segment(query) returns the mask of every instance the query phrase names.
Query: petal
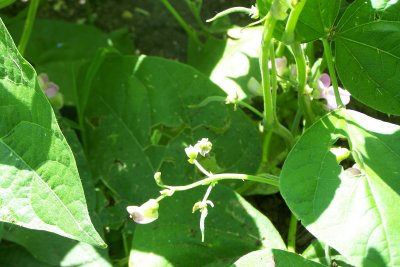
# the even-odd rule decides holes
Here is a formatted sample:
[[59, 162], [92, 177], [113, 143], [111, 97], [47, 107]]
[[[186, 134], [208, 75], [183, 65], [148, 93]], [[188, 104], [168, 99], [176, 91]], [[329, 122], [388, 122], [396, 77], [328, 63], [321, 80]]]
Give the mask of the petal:
[[324, 73], [320, 76], [319, 80], [323, 85], [325, 87], [329, 87], [331, 84], [331, 80], [329, 75], [325, 73]]
[[46, 87], [45, 93], [48, 98], [52, 98], [57, 95], [59, 91], [59, 86], [54, 83], [51, 82], [47, 84], [47, 89]]

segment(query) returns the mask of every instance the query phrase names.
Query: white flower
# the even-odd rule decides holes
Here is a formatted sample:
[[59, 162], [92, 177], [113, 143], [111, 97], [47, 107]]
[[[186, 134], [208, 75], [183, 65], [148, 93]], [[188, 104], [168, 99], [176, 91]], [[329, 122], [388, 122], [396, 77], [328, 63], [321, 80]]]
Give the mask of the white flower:
[[[328, 74], [324, 73], [320, 76], [320, 78], [318, 82], [318, 88], [320, 91], [320, 96], [318, 97], [326, 99], [328, 109], [331, 110], [337, 109], [337, 105], [333, 86], [331, 86], [331, 82], [330, 77]], [[346, 105], [350, 102], [350, 93], [346, 90], [343, 89], [339, 87], [339, 94], [343, 104]]]
[[207, 139], [209, 138], [203, 138], [197, 142], [195, 146], [196, 149], [197, 147], [198, 153], [199, 153], [204, 157], [210, 152], [212, 148], [212, 143]]
[[189, 147], [185, 148], [185, 152], [189, 159], [188, 161], [192, 164], [194, 164], [194, 160], [196, 160], [199, 152], [198, 148], [195, 146], [190, 145]]
[[129, 206], [126, 208], [128, 213], [130, 214], [130, 218], [131, 218], [137, 223], [142, 224], [146, 224], [150, 223], [154, 221], [158, 218], [158, 213], [159, 203], [154, 199], [150, 199], [139, 207], [140, 206]]

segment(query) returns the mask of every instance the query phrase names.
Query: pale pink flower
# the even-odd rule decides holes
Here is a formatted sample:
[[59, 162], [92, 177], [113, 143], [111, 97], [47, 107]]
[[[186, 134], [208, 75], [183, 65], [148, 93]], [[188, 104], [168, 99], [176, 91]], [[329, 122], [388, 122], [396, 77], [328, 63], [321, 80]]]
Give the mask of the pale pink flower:
[[[318, 88], [320, 92], [319, 98], [321, 98], [326, 99], [327, 103], [327, 106], [329, 110], [333, 110], [337, 109], [337, 105], [333, 86], [331, 84], [331, 80], [329, 75], [325, 73], [323, 73], [318, 81]], [[350, 93], [346, 90], [339, 87], [339, 94], [343, 104], [346, 105], [350, 102]]]

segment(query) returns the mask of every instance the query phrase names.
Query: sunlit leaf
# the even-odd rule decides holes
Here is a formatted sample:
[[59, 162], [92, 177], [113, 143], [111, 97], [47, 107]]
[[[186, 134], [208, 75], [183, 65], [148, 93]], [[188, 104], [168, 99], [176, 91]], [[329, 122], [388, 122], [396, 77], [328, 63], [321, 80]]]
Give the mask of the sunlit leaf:
[[[371, 118], [358, 112], [343, 109], [327, 115], [307, 130], [290, 153], [284, 165], [281, 175], [281, 193], [291, 209], [313, 235], [335, 249], [349, 260], [349, 264], [369, 266], [395, 266], [400, 264], [400, 220], [398, 215], [397, 208], [400, 204], [400, 182], [399, 178], [400, 150], [399, 142], [400, 136], [400, 127]], [[352, 157], [344, 168], [338, 164], [335, 156], [330, 150], [339, 138], [344, 145], [347, 139]], [[351, 159], [358, 165], [352, 167]]]
[[2, 22], [0, 22], [0, 132], [0, 220], [29, 228], [48, 231], [71, 238], [97, 245], [105, 245], [91, 223], [88, 213], [85, 198], [73, 154], [58, 126], [52, 109], [36, 80], [36, 74], [32, 67], [24, 60], [18, 52]]

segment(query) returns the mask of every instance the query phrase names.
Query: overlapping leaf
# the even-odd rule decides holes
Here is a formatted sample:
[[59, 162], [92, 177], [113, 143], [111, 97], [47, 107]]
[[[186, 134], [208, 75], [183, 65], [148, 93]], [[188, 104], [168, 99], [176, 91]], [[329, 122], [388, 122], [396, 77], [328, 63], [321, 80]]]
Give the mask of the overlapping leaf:
[[[199, 72], [188, 66], [159, 58], [145, 57], [138, 58], [118, 55], [104, 55], [103, 59], [92, 65], [93, 79], [88, 87], [88, 101], [85, 109], [85, 138], [89, 155], [94, 170], [112, 191], [117, 200], [128, 200], [133, 204], [138, 204], [159, 194], [153, 178], [154, 171], [161, 171], [164, 182], [170, 184], [186, 184], [198, 179], [199, 174], [195, 170], [194, 166], [189, 164], [183, 149], [189, 144], [193, 144], [200, 138], [207, 137], [214, 143], [210, 159], [204, 159], [205, 163], [219, 170], [253, 173], [257, 170], [260, 158], [260, 142], [256, 127], [241, 111], [233, 111], [232, 107], [221, 103], [214, 102], [202, 107], [196, 106], [207, 97], [213, 95], [224, 96], [223, 92]], [[143, 226], [136, 226], [131, 253], [131, 261], [149, 266], [166, 265], [170, 262], [187, 266], [210, 263], [223, 258], [236, 258], [245, 253], [266, 246], [283, 248], [282, 241], [270, 222], [230, 189], [216, 186], [211, 195], [216, 207], [215, 212], [211, 209], [206, 224], [207, 243], [202, 244], [198, 227], [199, 214], [191, 215], [191, 208], [204, 192], [205, 188], [183, 193], [176, 193], [172, 199], [163, 200], [160, 204], [160, 219], [153, 223]], [[219, 239], [220, 234], [228, 235], [225, 241]], [[193, 262], [194, 253], [198, 256], [200, 262]], [[213, 247], [213, 252], [207, 249], [207, 245]], [[231, 218], [228, 226], [225, 218]], [[182, 247], [176, 250], [178, 243]]]
[[[334, 248], [356, 266], [395, 266], [400, 264], [400, 220], [397, 214], [397, 208], [400, 203], [400, 175], [399, 171], [400, 157], [400, 127], [371, 118], [358, 112], [343, 109], [327, 115], [307, 130], [290, 153], [281, 173], [281, 192], [289, 206], [311, 233], [319, 239]], [[339, 137], [347, 140], [350, 146], [353, 160], [359, 165], [345, 171], [337, 162], [335, 155], [329, 151]]]
[[53, 232], [71, 238], [97, 245], [105, 245], [91, 223], [87, 210], [85, 198], [73, 155], [58, 126], [50, 105], [36, 81], [36, 74], [32, 67], [21, 57], [11, 39], [3, 23], [0, 21], [0, 145], [0, 221], [17, 224], [25, 227]]

